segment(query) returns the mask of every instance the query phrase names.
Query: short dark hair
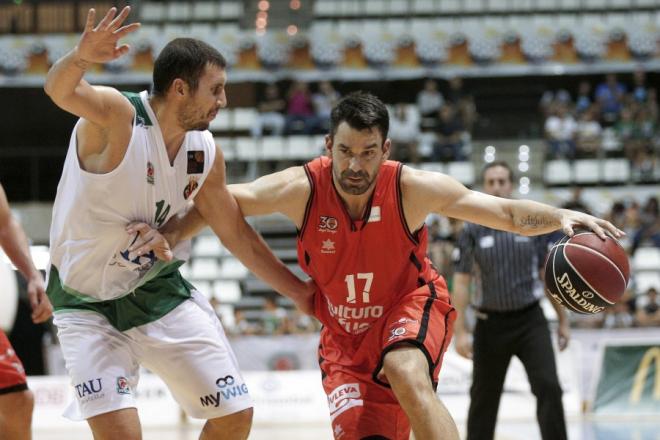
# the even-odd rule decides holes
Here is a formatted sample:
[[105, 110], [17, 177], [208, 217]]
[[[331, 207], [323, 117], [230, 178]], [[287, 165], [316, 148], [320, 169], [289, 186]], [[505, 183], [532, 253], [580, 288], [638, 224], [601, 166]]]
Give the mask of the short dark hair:
[[382, 101], [374, 95], [367, 92], [358, 91], [350, 94], [343, 98], [339, 102], [332, 110], [330, 118], [330, 135], [334, 137], [338, 127], [342, 122], [346, 122], [352, 129], [361, 130], [369, 129], [376, 127], [380, 132], [384, 141], [387, 137], [389, 128], [389, 115], [386, 107]]
[[153, 73], [153, 95], [164, 95], [176, 78], [180, 78], [188, 84], [192, 91], [198, 90], [199, 80], [202, 75], [207, 64], [215, 65], [223, 69], [226, 68], [226, 61], [220, 52], [203, 41], [191, 38], [176, 38], [168, 43], [163, 49], [155, 61]]
[[481, 174], [482, 182], [484, 181], [485, 175], [488, 170], [495, 167], [503, 167], [508, 171], [509, 175], [509, 181], [513, 183], [515, 177], [513, 170], [510, 166], [506, 161], [501, 160], [497, 161], [491, 162], [485, 165], [483, 169]]

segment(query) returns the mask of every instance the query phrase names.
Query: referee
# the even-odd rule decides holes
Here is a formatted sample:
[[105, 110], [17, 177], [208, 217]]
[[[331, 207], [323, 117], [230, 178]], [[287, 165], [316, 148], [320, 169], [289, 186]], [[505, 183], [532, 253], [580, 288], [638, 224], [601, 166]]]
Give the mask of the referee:
[[[493, 440], [499, 404], [507, 369], [512, 356], [517, 356], [525, 367], [533, 393], [537, 399], [537, 416], [543, 440], [562, 440], [567, 438], [562, 401], [562, 391], [558, 380], [548, 324], [539, 305], [544, 290], [539, 278], [547, 249], [547, 240], [542, 237], [528, 237], [467, 223], [458, 239], [454, 280], [454, 304], [459, 313], [455, 325], [456, 349], [460, 355], [473, 359], [473, 379], [470, 392], [471, 398], [467, 426], [468, 440]], [[485, 193], [496, 196], [511, 198], [514, 173], [506, 162], [499, 161], [487, 164], [482, 173]], [[470, 275], [475, 262], [479, 268], [481, 285], [481, 293], [473, 297], [472, 302], [477, 319], [472, 343], [464, 316], [469, 302]], [[565, 311], [553, 301], [559, 320], [559, 347], [561, 351], [568, 345], [569, 327]]]

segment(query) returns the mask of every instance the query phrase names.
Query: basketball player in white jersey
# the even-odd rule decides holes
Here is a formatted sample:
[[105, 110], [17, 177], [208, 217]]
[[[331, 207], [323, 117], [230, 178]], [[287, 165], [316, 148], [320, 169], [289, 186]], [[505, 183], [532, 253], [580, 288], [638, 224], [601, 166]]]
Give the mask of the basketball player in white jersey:
[[129, 13], [128, 6], [118, 15], [113, 7], [95, 28], [95, 10], [89, 10], [85, 29], [77, 46], [50, 69], [45, 84], [46, 93], [63, 109], [80, 117], [73, 131], [54, 206], [51, 234], [51, 260], [47, 289], [55, 311], [55, 322], [76, 399], [64, 415], [75, 420], [87, 419], [95, 439], [140, 440], [141, 430], [133, 396], [140, 364], [162, 377], [178, 402], [191, 417], [206, 419], [200, 439], [245, 439], [252, 423], [252, 401], [219, 321], [207, 301], [177, 272], [189, 250], [189, 242], [174, 248], [165, 260], [157, 260], [153, 253], [137, 256], [127, 250], [136, 236], [126, 236], [126, 225], [137, 220], [156, 227], [184, 211], [194, 198], [198, 210], [225, 244], [251, 271], [306, 310], [315, 285], [298, 280], [268, 249], [266, 245], [244, 220], [225, 183], [224, 158], [207, 129], [219, 110], [226, 105], [225, 86], [226, 80], [225, 61], [221, 54], [205, 43], [192, 39], [176, 39], [169, 43], [156, 58], [153, 75], [153, 93], [123, 94], [112, 88], [89, 85], [82, 77], [94, 64], [109, 62], [128, 52], [128, 45], [118, 45], [118, 39], [138, 28], [139, 24], [122, 25]]
[[[28, 388], [25, 372], [21, 363], [3, 331], [0, 329], [0, 439], [7, 440], [29, 440], [31, 436], [31, 424], [34, 401], [34, 396]], [[0, 247], [6, 254], [25, 278], [27, 282], [27, 292], [32, 310], [31, 318], [35, 324], [44, 322], [49, 319], [52, 314], [52, 307], [45, 292], [43, 277], [34, 264], [31, 257], [27, 238], [21, 226], [12, 215], [3, 187], [0, 184]], [[0, 293], [5, 287], [0, 284]], [[0, 303], [1, 308], [7, 305]]]

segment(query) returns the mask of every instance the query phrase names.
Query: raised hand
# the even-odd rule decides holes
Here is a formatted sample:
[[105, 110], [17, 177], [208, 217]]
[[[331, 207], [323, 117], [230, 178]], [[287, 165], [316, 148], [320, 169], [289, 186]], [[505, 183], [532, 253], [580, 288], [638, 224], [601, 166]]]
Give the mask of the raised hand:
[[133, 23], [125, 26], [121, 26], [130, 12], [130, 6], [126, 6], [119, 15], [115, 16], [117, 11], [115, 7], [110, 9], [96, 27], [94, 27], [96, 12], [93, 8], [89, 10], [85, 27], [85, 29], [75, 50], [78, 58], [81, 63], [105, 63], [113, 60], [125, 54], [129, 51], [129, 45], [125, 44], [118, 46], [118, 40], [128, 34], [138, 29], [140, 25], [139, 23]]

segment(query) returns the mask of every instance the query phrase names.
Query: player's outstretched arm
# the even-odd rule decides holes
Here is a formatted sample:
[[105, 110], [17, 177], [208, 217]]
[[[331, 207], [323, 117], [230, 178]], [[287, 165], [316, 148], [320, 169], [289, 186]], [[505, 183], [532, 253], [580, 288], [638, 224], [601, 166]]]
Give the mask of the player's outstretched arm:
[[618, 239], [626, 234], [607, 221], [579, 212], [559, 208], [529, 200], [516, 200], [497, 197], [470, 190], [451, 177], [443, 174], [413, 169], [406, 167], [402, 175], [402, 188], [407, 219], [415, 219], [415, 226], [420, 225], [428, 213], [432, 212], [497, 229], [529, 236], [545, 234], [561, 228], [566, 235], [573, 235], [574, 228], [581, 226], [592, 230], [604, 240], [606, 231]]
[[47, 75], [44, 90], [58, 106], [101, 127], [111, 126], [115, 120], [123, 120], [122, 116], [132, 117], [132, 108], [126, 99], [114, 88], [91, 86], [82, 76], [93, 64], [109, 62], [127, 53], [129, 49], [128, 45], [118, 45], [118, 40], [139, 27], [138, 23], [122, 26], [130, 11], [130, 7], [126, 6], [118, 16], [116, 8], [111, 8], [100, 22], [95, 26], [95, 10], [91, 8], [88, 14], [85, 29], [76, 47], [52, 66]]
[[[240, 210], [244, 216], [265, 215], [277, 212], [284, 214], [299, 228], [301, 227], [306, 205], [310, 192], [310, 187], [303, 167], [293, 167], [288, 169], [262, 177], [250, 183], [228, 185], [229, 191], [239, 205]], [[139, 232], [140, 236], [128, 250], [141, 255], [153, 250], [160, 259], [171, 260], [171, 248], [181, 241], [190, 239], [208, 225], [193, 203], [185, 211], [174, 216], [159, 230], [161, 237], [154, 233], [149, 225], [138, 222], [128, 225], [126, 229], [129, 236]]]
[[278, 259], [274, 255], [263, 240], [245, 220], [239, 205], [227, 186], [225, 179], [225, 165], [222, 151], [218, 148], [213, 166], [204, 184], [195, 198], [195, 205], [200, 214], [213, 230], [230, 252], [236, 256], [246, 267], [258, 277], [270, 285], [277, 291], [293, 300], [303, 311], [310, 313], [310, 300], [314, 292], [314, 285], [310, 283], [304, 283], [299, 279]]
[[288, 168], [282, 171], [264, 176], [250, 183], [228, 185], [229, 190], [236, 200], [245, 216], [265, 215], [275, 213], [281, 213], [293, 221], [297, 228], [301, 227], [304, 219], [305, 209], [311, 190], [308, 179], [302, 166]]
[[43, 278], [41, 274], [37, 269], [34, 264], [31, 257], [27, 238], [24, 231], [20, 225], [12, 215], [8, 203], [3, 187], [0, 184], [0, 246], [28, 282], [28, 295], [32, 309], [32, 320], [36, 323], [45, 322], [52, 314], [52, 307], [48, 298], [45, 293], [45, 288]]

